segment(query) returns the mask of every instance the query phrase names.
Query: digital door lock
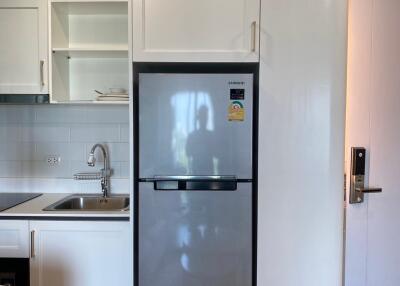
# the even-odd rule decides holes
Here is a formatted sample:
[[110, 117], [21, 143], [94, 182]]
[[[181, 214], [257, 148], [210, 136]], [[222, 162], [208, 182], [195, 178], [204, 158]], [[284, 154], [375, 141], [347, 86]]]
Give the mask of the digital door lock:
[[362, 147], [352, 147], [351, 154], [351, 167], [350, 196], [349, 200], [350, 204], [361, 203], [364, 201], [364, 193], [375, 193], [382, 192], [382, 188], [366, 188], [364, 184], [365, 184], [365, 171], [366, 153], [366, 149]]

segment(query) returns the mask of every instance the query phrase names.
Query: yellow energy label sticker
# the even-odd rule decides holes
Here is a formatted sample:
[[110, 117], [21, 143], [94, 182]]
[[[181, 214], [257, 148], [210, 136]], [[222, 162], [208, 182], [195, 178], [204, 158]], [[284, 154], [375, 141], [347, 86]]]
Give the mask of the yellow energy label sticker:
[[239, 101], [232, 101], [229, 106], [228, 113], [228, 120], [231, 121], [244, 121], [245, 115], [245, 110], [243, 104]]

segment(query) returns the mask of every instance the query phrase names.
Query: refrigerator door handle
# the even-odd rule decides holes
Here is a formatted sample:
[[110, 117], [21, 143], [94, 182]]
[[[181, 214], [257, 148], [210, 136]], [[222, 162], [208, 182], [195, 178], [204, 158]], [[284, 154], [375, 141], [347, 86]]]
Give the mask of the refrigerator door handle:
[[233, 191], [237, 190], [237, 185], [238, 181], [236, 176], [155, 176], [154, 178], [146, 181], [154, 181], [154, 190], [161, 191]]
[[237, 177], [232, 175], [218, 175], [202, 176], [198, 176], [184, 175], [178, 176], [172, 175], [174, 176], [154, 176], [154, 181], [171, 180], [177, 180], [196, 181], [230, 181], [237, 180]]

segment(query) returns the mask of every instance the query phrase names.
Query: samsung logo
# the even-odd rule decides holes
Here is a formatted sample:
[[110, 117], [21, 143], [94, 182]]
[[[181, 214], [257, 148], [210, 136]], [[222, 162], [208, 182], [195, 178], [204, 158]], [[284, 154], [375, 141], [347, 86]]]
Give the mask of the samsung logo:
[[244, 82], [242, 81], [229, 81], [230, 86], [231, 84], [240, 85], [244, 85]]

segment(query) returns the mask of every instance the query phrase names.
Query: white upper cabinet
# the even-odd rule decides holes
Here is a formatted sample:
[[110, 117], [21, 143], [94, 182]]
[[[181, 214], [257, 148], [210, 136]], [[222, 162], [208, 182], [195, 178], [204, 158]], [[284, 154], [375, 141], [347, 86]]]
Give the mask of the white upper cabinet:
[[47, 0], [1, 0], [0, 6], [0, 94], [48, 94], [48, 59], [47, 22]]
[[259, 14], [260, 4], [259, 0], [137, 0], [133, 0], [133, 61], [144, 62], [227, 62], [257, 62], [259, 58]]

